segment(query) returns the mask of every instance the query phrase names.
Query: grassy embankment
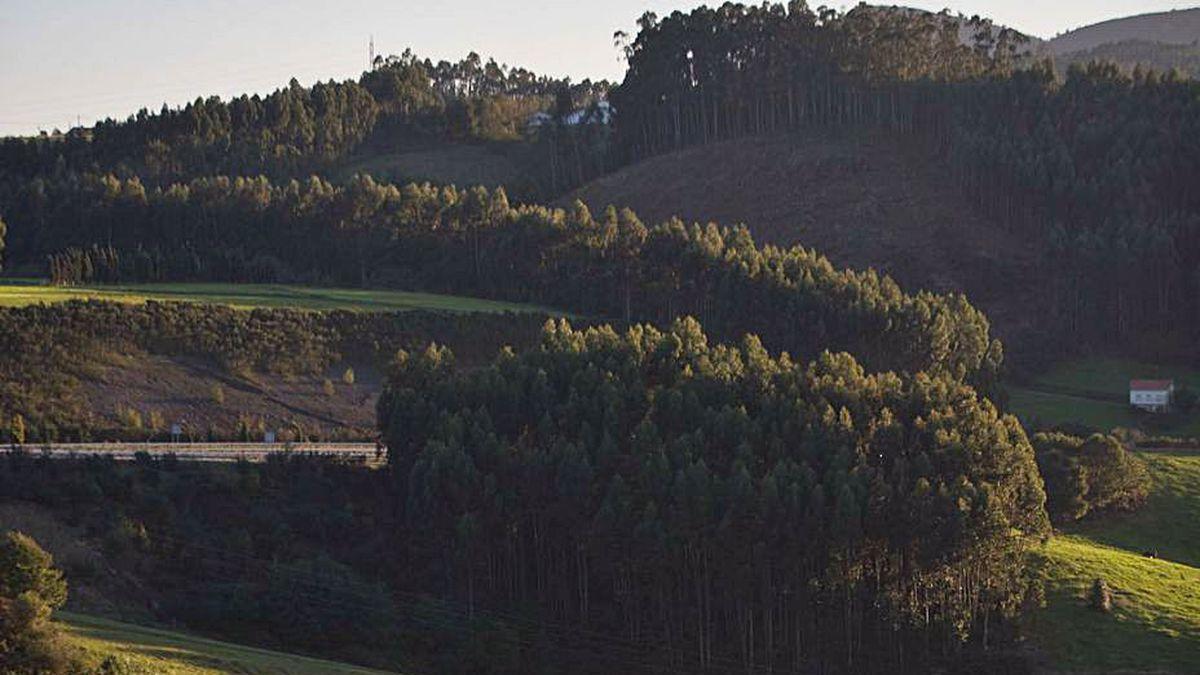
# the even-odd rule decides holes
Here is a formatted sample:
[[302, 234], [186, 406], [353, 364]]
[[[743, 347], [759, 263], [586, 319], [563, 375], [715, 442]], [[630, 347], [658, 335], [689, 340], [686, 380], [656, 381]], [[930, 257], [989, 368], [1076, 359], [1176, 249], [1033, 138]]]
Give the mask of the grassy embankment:
[[[1196, 673], [1200, 667], [1200, 453], [1184, 451], [1161, 452], [1147, 451], [1140, 453], [1149, 466], [1154, 483], [1153, 493], [1143, 508], [1132, 514], [1101, 514], [1053, 538], [1036, 556], [1046, 573], [1048, 607], [1036, 614], [1032, 624], [1034, 640], [1049, 658], [1053, 669], [1068, 672], [1151, 672]], [[1103, 578], [1113, 590], [1114, 608], [1110, 615], [1089, 608], [1087, 599], [1094, 579]], [[1143, 556], [1143, 552], [1157, 551], [1158, 559]]]
[[42, 303], [53, 303], [76, 299], [92, 299], [132, 303], [140, 303], [148, 300], [196, 302], [227, 305], [237, 308], [281, 307], [312, 310], [403, 311], [421, 310], [447, 312], [542, 312], [550, 314], [562, 313], [531, 305], [440, 294], [383, 290], [345, 289], [266, 284], [170, 283], [105, 285], [64, 288], [46, 285], [38, 280], [0, 279], [0, 307], [14, 307]]
[[72, 643], [83, 649], [88, 660], [97, 664], [112, 655], [128, 673], [139, 675], [215, 675], [234, 672], [255, 675], [376, 675], [384, 672], [329, 661], [232, 644], [185, 634], [127, 624], [91, 616], [62, 612], [56, 615], [66, 626]]

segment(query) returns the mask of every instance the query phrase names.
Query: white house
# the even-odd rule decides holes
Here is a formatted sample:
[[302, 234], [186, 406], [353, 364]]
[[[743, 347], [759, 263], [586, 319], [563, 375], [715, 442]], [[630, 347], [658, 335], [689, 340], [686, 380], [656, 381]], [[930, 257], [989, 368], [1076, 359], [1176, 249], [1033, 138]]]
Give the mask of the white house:
[[1175, 386], [1173, 380], [1131, 380], [1130, 385], [1129, 403], [1133, 406], [1149, 412], [1161, 413], [1169, 411], [1175, 390]]
[[[562, 121], [565, 126], [600, 125], [607, 125], [611, 123], [614, 110], [610, 103], [604, 99], [588, 107], [577, 109], [566, 115]], [[526, 122], [527, 130], [531, 133], [542, 127], [553, 125], [556, 121], [554, 116], [546, 112], [537, 112], [530, 116]]]

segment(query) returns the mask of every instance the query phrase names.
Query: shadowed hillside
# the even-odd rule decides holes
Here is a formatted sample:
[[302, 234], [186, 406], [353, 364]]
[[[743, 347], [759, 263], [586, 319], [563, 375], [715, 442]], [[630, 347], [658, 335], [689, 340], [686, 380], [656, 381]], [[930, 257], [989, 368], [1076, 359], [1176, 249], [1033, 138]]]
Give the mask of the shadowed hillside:
[[595, 213], [610, 204], [632, 207], [646, 222], [657, 222], [676, 215], [687, 221], [745, 223], [757, 239], [779, 245], [800, 244], [827, 254], [836, 265], [863, 268], [870, 266], [892, 275], [909, 290], [963, 291], [992, 318], [1003, 338], [1016, 328], [1011, 322], [1031, 298], [1028, 273], [1036, 251], [980, 215], [956, 188], [951, 176], [937, 164], [889, 139], [858, 134], [853, 136], [797, 135], [741, 139], [688, 149], [648, 159], [595, 181], [562, 200], [564, 204], [580, 197]]

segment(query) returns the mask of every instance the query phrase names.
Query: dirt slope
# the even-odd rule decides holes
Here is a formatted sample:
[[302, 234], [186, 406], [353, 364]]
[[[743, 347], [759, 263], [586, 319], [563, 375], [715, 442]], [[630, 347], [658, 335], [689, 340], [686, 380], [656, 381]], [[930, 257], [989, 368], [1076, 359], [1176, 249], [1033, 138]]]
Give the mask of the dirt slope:
[[610, 204], [632, 207], [646, 223], [656, 223], [676, 215], [689, 222], [746, 223], [758, 240], [783, 245], [798, 243], [819, 250], [839, 266], [876, 269], [890, 274], [909, 290], [962, 291], [989, 314], [1000, 333], [1012, 335], [1032, 293], [1029, 270], [1036, 251], [983, 216], [956, 190], [954, 182], [941, 164], [884, 137], [805, 134], [729, 141], [651, 158], [593, 182], [561, 200], [565, 205], [580, 197], [595, 212]]

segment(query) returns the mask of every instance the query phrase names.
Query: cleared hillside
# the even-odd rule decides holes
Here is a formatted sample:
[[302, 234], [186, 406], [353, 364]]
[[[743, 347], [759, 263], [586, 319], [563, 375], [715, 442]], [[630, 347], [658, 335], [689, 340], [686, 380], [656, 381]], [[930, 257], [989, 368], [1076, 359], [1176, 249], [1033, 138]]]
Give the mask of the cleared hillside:
[[1138, 15], [1098, 23], [1067, 32], [1048, 41], [1047, 46], [1054, 55], [1093, 49], [1101, 45], [1134, 40], [1172, 44], [1189, 44], [1200, 39], [1200, 8]]
[[819, 250], [839, 266], [876, 269], [892, 275], [909, 290], [966, 291], [972, 302], [986, 311], [1002, 333], [1010, 333], [1034, 294], [1028, 272], [1035, 254], [1028, 245], [977, 213], [939, 163], [890, 139], [862, 134], [839, 136], [825, 133], [740, 139], [696, 147], [648, 159], [590, 183], [561, 201], [564, 205], [579, 197], [595, 212], [610, 204], [632, 207], [646, 222], [658, 222], [677, 215], [688, 222], [745, 223], [759, 240], [780, 245], [798, 244]]
[[[379, 374], [366, 363], [353, 364], [354, 383], [344, 383], [342, 376], [349, 364], [336, 364], [323, 374], [285, 377], [263, 373], [231, 374], [201, 359], [137, 353], [125, 354], [108, 353], [96, 357], [80, 382], [80, 393], [87, 406], [108, 428], [128, 428], [131, 411], [136, 411], [147, 434], [156, 432], [149, 423], [152, 416], [168, 424], [182, 422], [187, 436], [203, 440], [211, 429], [231, 435], [241, 422], [253, 426], [253, 440], [260, 440], [259, 422], [265, 430], [288, 430], [298, 425], [309, 433], [319, 432], [324, 436], [371, 439], [374, 425], [373, 407], [382, 385]], [[166, 427], [156, 430], [160, 438]]]

